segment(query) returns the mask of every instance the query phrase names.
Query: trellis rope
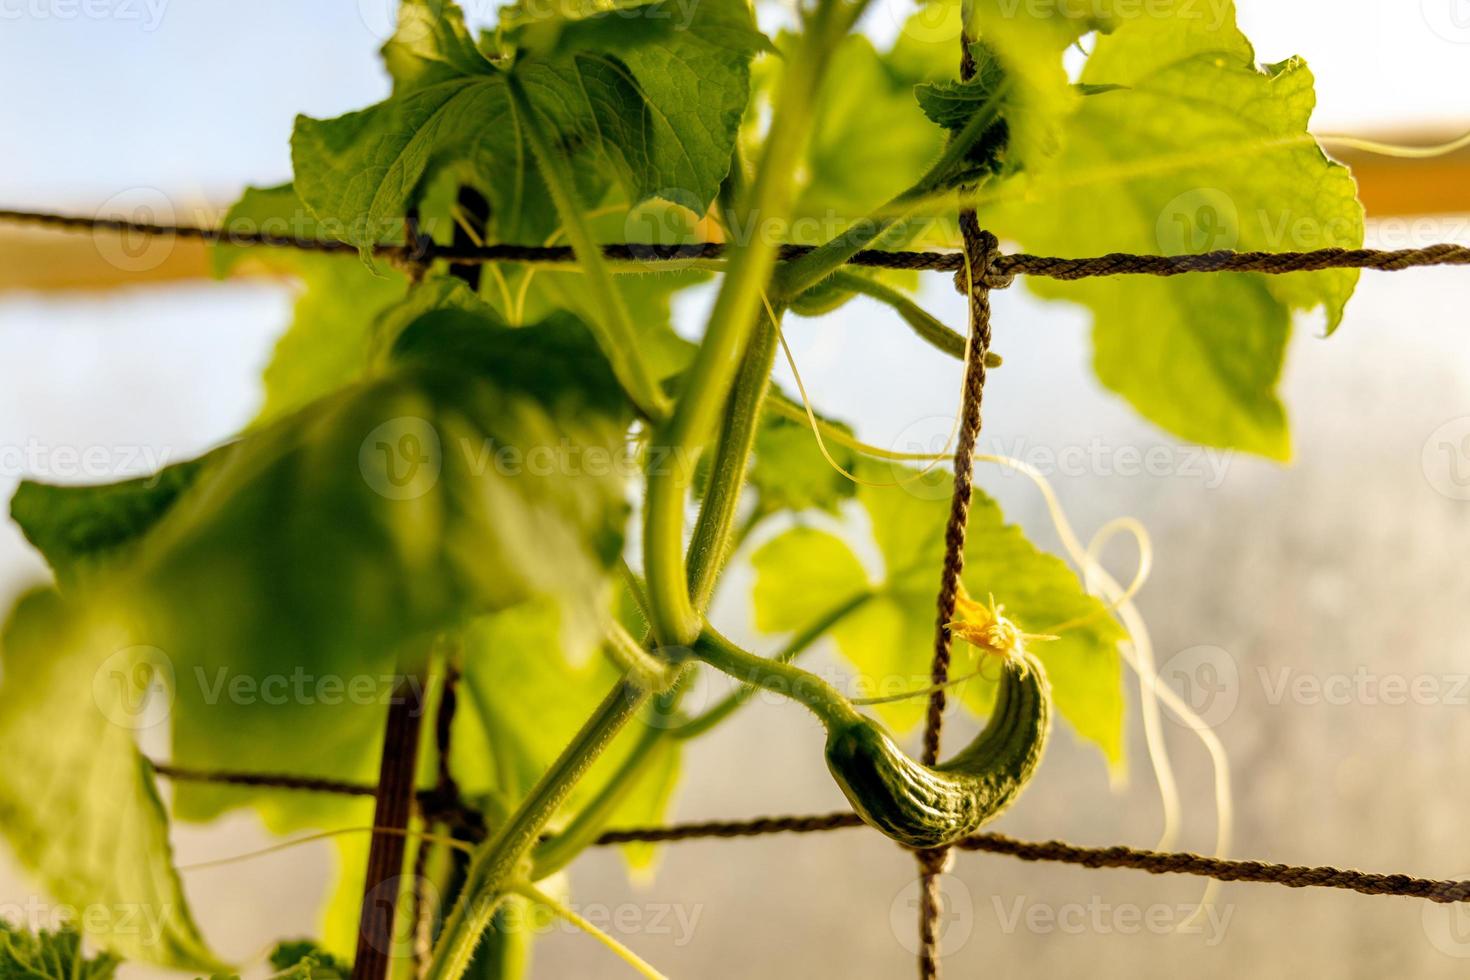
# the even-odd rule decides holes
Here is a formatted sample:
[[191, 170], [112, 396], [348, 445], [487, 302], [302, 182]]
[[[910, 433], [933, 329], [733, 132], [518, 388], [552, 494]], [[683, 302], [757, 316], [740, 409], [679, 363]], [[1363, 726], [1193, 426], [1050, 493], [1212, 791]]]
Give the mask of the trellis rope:
[[[1276, 252], [1223, 250], [1176, 256], [1111, 253], [1094, 257], [1068, 258], [1019, 253], [997, 255], [983, 284], [992, 289], [1004, 288], [1018, 275], [1070, 280], [1119, 275], [1171, 276], [1210, 272], [1249, 272], [1275, 274], [1343, 268], [1395, 271], [1418, 267], [1470, 265], [1470, 247], [1443, 242], [1419, 248], [1391, 250], [1327, 248], [1321, 250]], [[0, 221], [75, 231], [113, 231], [172, 236], [243, 247], [275, 247], [356, 255], [358, 247], [341, 241], [187, 225], [161, 224], [0, 208]], [[388, 260], [434, 261], [445, 260], [457, 263], [520, 263], [544, 265], [575, 265], [570, 247], [509, 245], [463, 246], [378, 244], [368, 250]], [[947, 251], [860, 250], [847, 264], [863, 267], [921, 271], [958, 272], [964, 268], [963, 253]], [[602, 249], [609, 260], [652, 264], [719, 260], [726, 248], [717, 242], [686, 245], [608, 244]], [[811, 246], [785, 245], [778, 255], [785, 262], [811, 252]]]
[[[982, 424], [981, 410], [991, 339], [990, 270], [1000, 250], [997, 239], [981, 227], [974, 207], [961, 207], [958, 218], [963, 248], [963, 265], [955, 274], [955, 287], [968, 298], [969, 328], [958, 432], [954, 460], [951, 506], [945, 530], [945, 549], [937, 600], [931, 672], [932, 691], [928, 699], [923, 736], [922, 761], [933, 767], [939, 758], [953, 640], [949, 624], [953, 621], [965, 560], [965, 549], [972, 498], [974, 450]], [[940, 925], [943, 899], [940, 878], [952, 860], [949, 847], [918, 851], [920, 903], [918, 918], [919, 945], [918, 960], [920, 980], [938, 980], [940, 972]], [[960, 78], [968, 82], [977, 73], [968, 32], [960, 31]]]
[[[1163, 852], [1119, 846], [1088, 848], [1059, 841], [1029, 842], [991, 832], [966, 838], [954, 845], [958, 850], [1006, 855], [1029, 861], [1063, 863], [1092, 869], [1109, 868], [1133, 869], [1155, 874], [1179, 874], [1220, 880], [1277, 884], [1294, 888], [1313, 887], [1351, 890], [1368, 895], [1392, 895], [1418, 898], [1442, 904], [1470, 902], [1470, 881], [1428, 879], [1402, 874], [1378, 874], [1325, 866], [1298, 866], [1242, 860], [1226, 860], [1185, 852]], [[606, 831], [592, 842], [595, 847], [635, 843], [673, 843], [697, 840], [739, 839], [787, 833], [803, 835], [866, 826], [857, 815], [848, 811], [828, 814], [768, 817], [737, 821], [711, 821]], [[176, 780], [356, 796], [373, 796], [371, 785], [290, 775], [200, 770], [153, 763], [157, 774]]]
[[[978, 433], [990, 329], [989, 290], [1008, 287], [1019, 274], [1069, 280], [1118, 275], [1170, 276], [1199, 272], [1253, 272], [1269, 274], [1344, 268], [1398, 271], [1415, 267], [1470, 265], [1470, 248], [1446, 243], [1401, 250], [1331, 248], [1300, 252], [1220, 251], [1178, 256], [1113, 253], [1083, 259], [1000, 253], [994, 236], [981, 231], [974, 209], [960, 212], [963, 252], [862, 250], [848, 260], [848, 265], [956, 273], [956, 286], [969, 297], [972, 325], [955, 468], [955, 483], [937, 613], [938, 621], [931, 675], [938, 686], [948, 678], [950, 639], [945, 624], [952, 619], [963, 561], [973, 449]], [[1156, 874], [1187, 874], [1227, 881], [1268, 882], [1293, 887], [1343, 888], [1366, 894], [1405, 895], [1442, 903], [1470, 901], [1470, 882], [1428, 880], [1405, 875], [1381, 875], [1327, 867], [1302, 867], [1115, 847], [1085, 848], [1058, 841], [1024, 842], [996, 834], [981, 834], [956, 842], [957, 849], [1005, 854], [1029, 861], [1051, 861], [1093, 868], [1133, 868]], [[247, 247], [262, 246], [350, 254], [360, 250], [347, 242], [257, 231], [0, 209], [0, 220], [64, 230], [132, 232]], [[855, 813], [799, 817], [769, 817], [743, 822], [716, 822], [606, 832], [593, 842], [598, 845], [818, 832], [862, 825]], [[506, 262], [571, 265], [578, 260], [566, 246], [464, 245], [440, 246], [419, 235], [410, 222], [407, 245], [380, 243], [367, 251], [418, 271], [437, 259], [460, 265]], [[379, 787], [308, 777], [202, 771], [154, 763], [155, 773], [175, 779], [376, 797]], [[946, 866], [949, 849], [921, 852], [920, 976], [925, 980], [938, 978], [939, 876]], [[602, 246], [609, 260], [645, 263], [710, 261], [721, 258], [725, 246], [715, 243], [669, 246], [619, 243]], [[437, 787], [413, 797], [426, 819], [446, 819], [468, 828], [483, 828], [483, 816], [465, 804], [442, 763]], [[945, 693], [941, 685], [930, 696], [924, 735], [924, 760], [933, 765], [939, 754]], [[778, 252], [783, 261], [811, 252], [810, 246], [785, 245]], [[974, 74], [967, 46], [962, 43], [962, 75]]]

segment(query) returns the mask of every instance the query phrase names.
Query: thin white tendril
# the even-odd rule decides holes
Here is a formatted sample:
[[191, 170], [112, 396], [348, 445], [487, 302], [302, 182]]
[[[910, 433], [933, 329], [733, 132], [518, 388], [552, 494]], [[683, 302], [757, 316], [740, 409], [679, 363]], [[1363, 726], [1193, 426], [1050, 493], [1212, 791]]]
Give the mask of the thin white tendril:
[[528, 882], [519, 881], [511, 884], [509, 890], [518, 894], [532, 902], [541, 905], [600, 942], [620, 959], [648, 980], [668, 980], [668, 978], [616, 939], [570, 908]]
[[474, 849], [471, 845], [450, 837], [397, 828], [363, 826], [315, 833], [236, 855], [178, 866], [177, 871], [193, 871], [223, 866], [264, 856], [321, 840], [356, 834], [380, 834], [409, 837], [446, 846], [472, 854]]
[[[1119, 646], [1125, 660], [1139, 678], [1148, 750], [1160, 791], [1165, 826], [1157, 849], [1170, 850], [1178, 833], [1180, 802], [1158, 717], [1157, 702], [1161, 701], [1196, 734], [1212, 758], [1217, 818], [1215, 857], [1224, 858], [1229, 852], [1233, 831], [1233, 805], [1228, 757], [1218, 737], [1181, 697], [1167, 686], [1159, 684], [1147, 624], [1129, 595], [1100, 564], [1096, 556], [1115, 533], [1132, 533], [1138, 541], [1141, 570], [1152, 562], [1152, 550], [1148, 533], [1137, 519], [1123, 517], [1107, 524], [1083, 549], [1046, 477], [1029, 464], [1005, 456], [986, 456], [976, 458], [1011, 468], [1029, 477], [1041, 492], [1058, 535], [1070, 558], [1081, 568], [1090, 591], [1095, 587], [1116, 608], [1131, 639]], [[1180, 931], [1191, 925], [1218, 894], [1220, 882], [1209, 881], [1194, 912], [1176, 928]]]
[[[1104, 526], [1085, 548], [1076, 535], [1047, 477], [1018, 458], [977, 453], [975, 459], [1013, 469], [1029, 478], [1042, 495], [1057, 534], [1070, 558], [1080, 568], [1089, 591], [1099, 590], [1111, 611], [1116, 609], [1131, 639], [1118, 645], [1125, 661], [1138, 677], [1147, 748], [1159, 790], [1164, 823], [1157, 849], [1169, 850], [1177, 838], [1182, 809], [1158, 714], [1159, 701], [1196, 734], [1211, 758], [1214, 771], [1214, 791], [1217, 814], [1215, 858], [1227, 856], [1233, 834], [1233, 805], [1228, 757], [1218, 737], [1181, 697], [1167, 686], [1159, 684], [1148, 626], [1132, 600], [1151, 570], [1153, 551], [1148, 531], [1134, 518], [1120, 518]], [[804, 388], [799, 384], [806, 418], [826, 459], [839, 473], [853, 479], [826, 451], [823, 433], [845, 447], [877, 458], [917, 462], [947, 459], [939, 454], [902, 454], [870, 446], [818, 420]], [[1115, 534], [1132, 533], [1139, 549], [1138, 570], [1127, 588], [1122, 587], [1100, 564], [1096, 556]], [[1192, 924], [1218, 893], [1219, 882], [1210, 881], [1193, 913], [1177, 928], [1182, 929]], [[772, 400], [772, 408], [794, 416], [780, 400]], [[1071, 629], [1080, 623], [1060, 624]]]
[[[853, 483], [870, 488], [893, 488], [906, 486], [924, 478], [940, 466], [947, 459], [958, 435], [961, 416], [956, 416], [945, 444], [945, 453], [930, 456], [927, 465], [902, 480], [890, 482], [878, 482], [868, 481], [847, 470], [831, 454], [822, 435], [822, 428], [816, 416], [792, 351], [785, 337], [781, 323], [763, 289], [761, 297], [799, 391], [809, 424], [816, 438], [819, 450], [828, 464], [841, 475]], [[971, 337], [966, 336], [965, 362], [968, 363], [971, 341]], [[967, 268], [970, 260], [966, 256]]]
[[1429, 159], [1451, 154], [1470, 147], [1470, 131], [1451, 140], [1438, 144], [1425, 146], [1387, 142], [1358, 137], [1348, 134], [1315, 134], [1318, 141], [1347, 147], [1375, 155], [1409, 159]]

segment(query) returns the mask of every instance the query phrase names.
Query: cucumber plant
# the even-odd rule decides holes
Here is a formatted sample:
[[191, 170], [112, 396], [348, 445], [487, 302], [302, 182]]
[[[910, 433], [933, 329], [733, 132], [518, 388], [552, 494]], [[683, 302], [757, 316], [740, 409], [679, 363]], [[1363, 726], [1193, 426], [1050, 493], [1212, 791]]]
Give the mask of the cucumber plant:
[[[910, 847], [947, 844], [989, 820], [1034, 776], [1054, 712], [1113, 766], [1122, 764], [1121, 628], [1062, 561], [1035, 548], [982, 491], [974, 492], [963, 585], [1005, 607], [961, 606], [958, 676], [998, 664], [957, 686], [960, 704], [990, 721], [972, 744], [938, 767], [920, 766], [901, 748], [922, 714], [950, 478], [872, 453], [844, 423], [804, 412], [770, 380], [782, 330], [794, 316], [843, 318], [855, 296], [884, 305], [915, 334], [915, 357], [964, 354], [964, 338], [923, 308], [915, 275], [845, 267], [860, 248], [953, 248], [962, 203], [1005, 240], [1044, 254], [1360, 246], [1364, 222], [1351, 177], [1308, 134], [1313, 78], [1299, 58], [1262, 66], [1224, 1], [1203, 21], [1195, 3], [1018, 5], [991, 0], [928, 0], [884, 46], [862, 32], [871, 0], [803, 0], [792, 17], [733, 0], [508, 5], [478, 34], [451, 0], [404, 0], [383, 57], [393, 88], [382, 102], [334, 119], [296, 119], [292, 184], [248, 190], [226, 216], [215, 271], [257, 264], [301, 281], [295, 313], [267, 369], [260, 417], [209, 453], [145, 477], [98, 487], [22, 484], [10, 512], [56, 576], [15, 603], [5, 630], [0, 726], [0, 824], [19, 858], [60, 901], [90, 911], [81, 924], [110, 957], [196, 972], [228, 970], [193, 918], [169, 844], [169, 821], [206, 822], [247, 806], [276, 834], [365, 828], [373, 817], [359, 798], [177, 780], [166, 803], [138, 732], [164, 725], [174, 766], [370, 782], [391, 763], [422, 791], [456, 789], [483, 829], [426, 808], [409, 825], [415, 873], [445, 899], [437, 909], [396, 876], [381, 880], [401, 925], [379, 957], [407, 976], [415, 932], [431, 940], [422, 971], [436, 980], [523, 972], [530, 938], [505, 924], [525, 904], [563, 908], [554, 876], [608, 828], [657, 822], [669, 812], [685, 744], [731, 718], [754, 686], [781, 690], [822, 718], [830, 772], [863, 820]], [[1335, 328], [1357, 273], [1335, 269], [1286, 277], [1239, 275], [1044, 283], [1032, 288], [1091, 311], [1097, 380], [1176, 437], [1283, 458], [1290, 444], [1276, 388], [1292, 312], [1322, 307]], [[272, 962], [286, 973], [341, 972], [354, 951], [372, 835], [343, 835], [336, 897]], [[753, 566], [756, 628], [790, 638], [772, 658], [744, 651], [711, 626], [706, 612], [732, 556]], [[568, 244], [575, 264], [410, 262], [384, 261], [379, 245]], [[385, 700], [413, 683], [439, 728], [412, 759], [384, 744]], [[840, 691], [790, 661], [830, 639], [861, 683], [900, 684], [877, 699]], [[231, 233], [283, 230], [357, 245], [361, 256], [244, 247]], [[641, 261], [601, 245], [726, 242], [719, 260]], [[696, 672], [726, 672], [748, 687], [702, 713], [688, 707]], [[705, 321], [673, 326], [683, 292], [712, 293]], [[164, 911], [147, 934], [126, 927], [122, 909]], [[1031, 652], [1020, 630], [1059, 633]], [[631, 864], [655, 860], [649, 845], [629, 846]], [[785, 261], [779, 245], [812, 246]]]

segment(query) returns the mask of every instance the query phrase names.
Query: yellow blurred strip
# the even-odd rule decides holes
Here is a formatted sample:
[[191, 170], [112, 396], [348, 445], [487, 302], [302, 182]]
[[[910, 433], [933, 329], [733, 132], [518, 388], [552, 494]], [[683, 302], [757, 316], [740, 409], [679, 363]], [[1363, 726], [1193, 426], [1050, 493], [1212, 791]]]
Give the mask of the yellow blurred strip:
[[[89, 234], [32, 229], [0, 224], [0, 294], [15, 291], [105, 290], [119, 287], [198, 280], [209, 277], [207, 247], [196, 240], [143, 241], [108, 232]], [[1331, 155], [1352, 167], [1370, 218], [1416, 217], [1451, 214], [1470, 214], [1470, 145], [1465, 145], [1463, 127], [1434, 130], [1418, 130], [1359, 137], [1323, 136]], [[1431, 148], [1436, 155], [1384, 155], [1381, 146]], [[194, 208], [195, 215], [223, 214], [223, 208]], [[241, 266], [241, 275], [259, 271], [252, 262]]]

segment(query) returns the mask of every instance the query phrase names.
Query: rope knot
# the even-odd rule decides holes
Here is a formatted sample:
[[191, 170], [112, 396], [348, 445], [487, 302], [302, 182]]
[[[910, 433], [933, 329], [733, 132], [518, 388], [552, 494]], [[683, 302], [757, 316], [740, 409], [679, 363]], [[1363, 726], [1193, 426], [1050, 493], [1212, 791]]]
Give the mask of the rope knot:
[[972, 280], [974, 288], [991, 290], [1008, 288], [1014, 281], [1014, 274], [1001, 273], [993, 268], [1000, 255], [999, 242], [995, 235], [986, 230], [980, 230], [977, 235], [966, 235], [965, 252], [969, 260], [955, 271], [954, 280], [956, 291], [968, 296], [972, 288]]

